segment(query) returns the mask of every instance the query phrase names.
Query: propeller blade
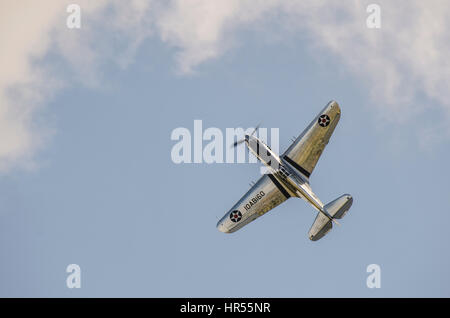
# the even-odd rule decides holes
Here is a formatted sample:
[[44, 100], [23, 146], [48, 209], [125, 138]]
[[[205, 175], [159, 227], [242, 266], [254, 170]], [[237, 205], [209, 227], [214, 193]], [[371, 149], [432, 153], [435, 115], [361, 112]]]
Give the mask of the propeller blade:
[[241, 140], [234, 142], [232, 146], [230, 147], [237, 147], [237, 146], [245, 141], [243, 138], [242, 140]]
[[[230, 146], [232, 147], [235, 147], [239, 145], [245, 141], [245, 139], [244, 139], [237, 141], [233, 143], [234, 144]], [[251, 136], [258, 130], [261, 124], [260, 122], [254, 129], [250, 135]]]
[[251, 137], [259, 128], [261, 124], [260, 122], [255, 128], [251, 134], [250, 133]]

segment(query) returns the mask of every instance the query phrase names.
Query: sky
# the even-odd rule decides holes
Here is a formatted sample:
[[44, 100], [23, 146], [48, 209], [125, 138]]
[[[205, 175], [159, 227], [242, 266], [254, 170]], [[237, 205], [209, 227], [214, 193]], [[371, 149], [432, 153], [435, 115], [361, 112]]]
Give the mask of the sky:
[[[67, 6], [74, 1], [5, 1], [0, 3], [0, 205], [0, 297], [450, 297], [450, 284], [447, 225], [450, 220], [449, 172], [450, 110], [449, 94], [450, 6], [447, 1], [379, 1], [381, 28], [366, 27], [368, 1], [276, 1], [272, 0], [112, 1], [77, 1], [81, 9], [81, 28], [67, 28]], [[193, 133], [194, 120], [202, 120], [204, 128], [252, 127], [261, 121], [262, 127], [279, 129], [279, 145], [282, 152], [330, 100], [337, 100], [342, 110], [341, 119], [311, 177], [311, 188], [326, 203], [347, 192], [355, 198], [350, 212], [323, 239], [311, 243], [307, 234], [316, 214], [306, 202], [292, 198], [234, 234], [222, 234], [214, 226], [259, 177], [259, 164], [239, 163], [174, 163], [170, 154], [176, 142], [170, 139], [173, 130], [183, 126]], [[78, 264], [81, 269], [81, 288], [67, 288], [67, 265]], [[367, 268], [372, 263], [380, 266], [381, 288], [367, 288]]]

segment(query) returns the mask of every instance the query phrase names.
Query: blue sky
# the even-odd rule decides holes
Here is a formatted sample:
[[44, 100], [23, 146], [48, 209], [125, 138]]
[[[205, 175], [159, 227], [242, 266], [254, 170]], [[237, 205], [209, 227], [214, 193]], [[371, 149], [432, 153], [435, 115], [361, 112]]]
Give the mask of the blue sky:
[[[93, 4], [82, 3], [82, 29], [70, 30], [65, 27], [65, 4], [50, 3], [42, 8], [34, 7], [37, 18], [18, 31], [16, 40], [5, 36], [5, 26], [22, 25], [23, 9], [10, 2], [11, 21], [1, 27], [2, 39], [9, 44], [1, 60], [8, 67], [0, 82], [0, 119], [3, 144], [0, 150], [0, 214], [1, 296], [82, 297], [102, 296], [169, 297], [418, 297], [450, 297], [447, 247], [450, 198], [448, 194], [448, 91], [443, 83], [448, 83], [448, 45], [441, 41], [449, 36], [445, 15], [450, 9], [447, 3], [437, 1], [428, 8], [419, 2], [401, 2], [397, 6], [381, 1], [382, 29], [375, 30], [365, 27], [366, 4], [349, 1], [339, 5], [324, 1], [317, 5], [290, 2], [287, 8], [275, 1], [247, 2], [217, 2], [214, 6], [199, 0], [194, 7], [176, 0], [165, 6], [159, 2], [134, 1], [127, 9], [118, 2]], [[310, 180], [314, 191], [325, 203], [346, 192], [354, 196], [354, 205], [338, 227], [317, 243], [306, 237], [316, 212], [303, 200], [291, 199], [235, 234], [225, 235], [215, 228], [216, 221], [249, 189], [248, 183], [259, 178], [258, 164], [173, 164], [170, 155], [174, 143], [169, 136], [176, 127], [193, 128], [194, 119], [202, 119], [204, 128], [250, 127], [261, 121], [263, 127], [280, 128], [280, 151], [288, 147], [291, 136], [298, 135], [331, 98], [339, 101], [343, 116]], [[65, 268], [72, 262], [81, 266], [82, 289], [67, 289]], [[381, 289], [366, 288], [366, 267], [373, 262], [381, 266]], [[18, 45], [25, 38], [39, 39], [34, 46]], [[416, 17], [416, 23], [402, 22], [408, 14]]]

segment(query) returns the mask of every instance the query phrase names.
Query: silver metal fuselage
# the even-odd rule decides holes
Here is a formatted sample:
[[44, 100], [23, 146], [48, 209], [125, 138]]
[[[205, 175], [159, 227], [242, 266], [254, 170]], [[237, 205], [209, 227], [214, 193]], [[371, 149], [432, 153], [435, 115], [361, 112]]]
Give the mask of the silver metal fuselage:
[[276, 179], [281, 183], [289, 193], [292, 196], [303, 198], [319, 211], [324, 212], [323, 208], [324, 204], [320, 200], [314, 193], [310, 187], [308, 178], [298, 171], [287, 162], [274, 153], [264, 142], [253, 136], [245, 135], [245, 142], [250, 151], [264, 164], [269, 168], [269, 172], [273, 174]]
[[[315, 209], [325, 214], [324, 205], [320, 200], [313, 192], [309, 184], [309, 179], [304, 175], [275, 153], [263, 142], [254, 136], [245, 135], [245, 143], [249, 150], [268, 168], [267, 175], [271, 174], [281, 185], [285, 190], [287, 195], [293, 197], [299, 197], [310, 203]], [[264, 179], [260, 179], [262, 192], [258, 193], [254, 193], [250, 191], [218, 222], [217, 227], [221, 232], [228, 233], [234, 232], [263, 214], [275, 206], [279, 204], [276, 191], [269, 191], [273, 188], [270, 180], [266, 181], [270, 184], [267, 188]], [[257, 214], [251, 212], [252, 208], [245, 207], [252, 203], [248, 201], [250, 197], [253, 202], [257, 199], [256, 205], [261, 204], [266, 208]], [[230, 220], [229, 215], [232, 211], [243, 211], [242, 221], [234, 223]], [[260, 200], [258, 197], [259, 194], [263, 196]]]

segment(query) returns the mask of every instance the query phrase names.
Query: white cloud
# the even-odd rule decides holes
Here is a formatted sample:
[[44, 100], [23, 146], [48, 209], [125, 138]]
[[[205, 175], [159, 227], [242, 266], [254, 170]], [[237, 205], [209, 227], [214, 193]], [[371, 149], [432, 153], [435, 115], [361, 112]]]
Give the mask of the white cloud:
[[[0, 8], [1, 15], [0, 22], [0, 42], [2, 46], [0, 53], [0, 156], [0, 170], [5, 170], [12, 165], [25, 164], [34, 151], [42, 141], [41, 137], [34, 138], [33, 115], [36, 110], [35, 99], [41, 100], [43, 96], [40, 92], [44, 81], [40, 72], [33, 69], [32, 60], [42, 56], [46, 51], [49, 44], [49, 33], [60, 5], [56, 3], [52, 6], [42, 6], [36, 2], [12, 1], [7, 3], [3, 1]], [[22, 85], [21, 91], [14, 94], [10, 91], [14, 85]]]
[[[448, 81], [450, 77], [450, 31], [450, 4], [444, 0], [426, 1], [377, 1], [381, 7], [382, 29], [367, 29], [366, 24], [367, 14], [366, 9], [371, 1], [317, 1], [229, 0], [217, 1], [197, 0], [191, 1], [175, 0], [172, 6], [158, 22], [163, 41], [180, 48], [178, 59], [182, 72], [190, 72], [192, 68], [208, 59], [220, 56], [233, 42], [233, 32], [244, 26], [262, 22], [270, 15], [274, 15], [291, 30], [286, 36], [291, 36], [297, 32], [309, 32], [313, 47], [338, 55], [344, 64], [370, 84], [372, 100], [380, 100], [375, 105], [395, 111], [410, 107], [416, 94], [424, 94], [448, 108], [450, 104], [448, 100]], [[423, 107], [419, 106], [415, 111], [423, 111]], [[384, 110], [383, 115], [390, 114]]]
[[276, 8], [277, 1], [269, 0], [239, 0], [215, 1], [195, 0], [189, 1], [177, 0], [172, 2], [168, 8], [157, 20], [157, 22], [162, 40], [167, 43], [180, 49], [177, 59], [181, 72], [187, 73], [191, 73], [194, 67], [208, 59], [215, 58], [219, 56], [232, 46], [233, 42], [233, 34], [239, 27], [253, 23], [264, 17], [262, 15], [272, 8]]
[[[75, 77], [87, 85], [99, 85], [98, 70], [106, 63], [115, 63], [125, 68], [132, 60], [141, 43], [153, 35], [152, 40], [160, 39], [168, 45], [178, 48], [176, 59], [180, 73], [191, 74], [200, 63], [222, 56], [237, 43], [237, 34], [243, 29], [256, 27], [262, 30], [271, 28], [271, 23], [282, 25], [280, 37], [294, 40], [297, 33], [308, 33], [311, 47], [318, 57], [323, 52], [337, 56], [344, 67], [359, 77], [369, 90], [368, 103], [377, 108], [382, 118], [401, 122], [405, 116], [390, 116], [406, 111], [412, 117], [430, 109], [437, 109], [450, 119], [450, 106], [448, 88], [450, 77], [450, 19], [450, 4], [445, 0], [376, 1], [381, 7], [382, 29], [370, 29], [366, 28], [366, 8], [370, 1], [270, 0], [198, 0], [146, 1], [142, 0], [124, 1], [75, 1], [82, 6], [82, 30], [71, 33], [65, 26], [67, 1], [49, 0], [44, 2], [11, 0], [0, 4], [0, 42], [2, 46], [0, 53], [0, 146], [0, 172], [18, 165], [29, 165], [33, 154], [45, 139], [47, 132], [33, 122], [38, 110], [60, 86], [69, 84], [61, 78], [49, 79], [49, 71], [44, 64], [36, 62], [50, 52], [59, 54], [73, 70]], [[127, 46], [117, 52], [114, 32], [127, 39]], [[427, 139], [448, 134], [450, 129], [438, 134], [432, 129], [426, 131]], [[427, 97], [428, 103], [423, 105], [413, 102], [418, 95]], [[104, 29], [109, 29], [114, 35], [105, 37]], [[264, 39], [264, 32], [260, 32], [260, 38]]]
[[[67, 84], [63, 78], [55, 78], [46, 65], [38, 62], [51, 51], [60, 55], [70, 66], [81, 82], [92, 86], [98, 84], [97, 71], [101, 63], [115, 61], [126, 66], [132, 51], [149, 32], [143, 15], [151, 2], [138, 0], [128, 1], [110, 1], [102, 0], [90, 1], [84, 0], [76, 2], [82, 6], [83, 27], [79, 31], [69, 30], [66, 26], [67, 13], [66, 8], [70, 1], [53, 0], [39, 1], [11, 1], [1, 1], [0, 8], [0, 42], [2, 46], [0, 54], [0, 173], [18, 166], [28, 168], [33, 166], [33, 154], [40, 148], [51, 133], [51, 129], [38, 125], [35, 118], [38, 111], [60, 87]], [[101, 36], [95, 32], [95, 22], [108, 23], [111, 31], [127, 33], [132, 40], [120, 59], [116, 61], [116, 56], [111, 53], [111, 43], [104, 43]], [[112, 19], [102, 20], [105, 15]], [[112, 13], [105, 10], [113, 8]]]

